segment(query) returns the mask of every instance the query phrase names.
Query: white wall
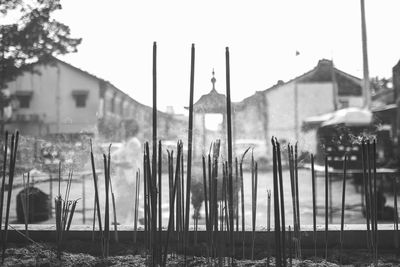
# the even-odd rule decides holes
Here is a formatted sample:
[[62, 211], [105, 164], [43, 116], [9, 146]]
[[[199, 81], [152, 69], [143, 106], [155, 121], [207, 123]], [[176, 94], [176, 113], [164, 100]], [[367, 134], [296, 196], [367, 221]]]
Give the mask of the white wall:
[[[23, 134], [37, 135], [51, 133], [77, 133], [83, 131], [89, 131], [93, 132], [97, 125], [97, 119], [96, 114], [99, 108], [99, 84], [98, 80], [66, 65], [58, 62], [56, 65], [39, 65], [36, 67], [40, 74], [36, 74], [32, 72], [26, 72], [8, 85], [12, 95], [17, 91], [32, 91], [33, 93], [29, 108], [25, 109], [20, 108], [14, 111], [15, 114], [38, 114], [43, 123], [39, 133], [39, 123], [16, 122], [6, 127], [12, 129], [19, 128]], [[75, 104], [75, 100], [72, 94], [73, 90], [88, 90], [88, 95], [85, 108], [77, 108]]]

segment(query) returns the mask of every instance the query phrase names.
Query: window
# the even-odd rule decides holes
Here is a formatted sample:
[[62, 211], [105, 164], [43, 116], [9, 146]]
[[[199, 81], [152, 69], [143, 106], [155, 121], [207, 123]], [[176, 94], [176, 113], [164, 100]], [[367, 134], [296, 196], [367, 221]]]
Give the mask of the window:
[[76, 95], [75, 98], [76, 103], [76, 107], [86, 107], [86, 103], [87, 95]]
[[75, 100], [75, 106], [78, 108], [82, 108], [86, 107], [86, 103], [88, 95], [88, 91], [84, 90], [74, 90], [72, 93], [73, 96]]
[[30, 102], [32, 98], [33, 92], [31, 91], [17, 91], [15, 95], [17, 100], [18, 100], [19, 108], [30, 108]]
[[17, 97], [19, 104], [19, 108], [29, 108], [30, 106], [30, 104], [31, 96], [27, 95], [21, 95], [17, 96]]

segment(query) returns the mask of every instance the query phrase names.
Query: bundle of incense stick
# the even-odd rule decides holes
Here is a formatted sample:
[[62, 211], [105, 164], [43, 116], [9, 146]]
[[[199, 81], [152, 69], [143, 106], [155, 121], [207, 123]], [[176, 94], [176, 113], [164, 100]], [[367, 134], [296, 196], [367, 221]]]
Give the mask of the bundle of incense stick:
[[204, 203], [205, 215], [205, 219], [207, 235], [207, 242], [209, 246], [209, 233], [210, 229], [209, 228], [209, 224], [208, 203], [207, 177], [207, 175], [206, 160], [204, 154], [202, 157], [203, 176], [203, 184], [204, 192], [203, 190], [204, 196]]
[[243, 170], [243, 161], [245, 157], [245, 156], [250, 149], [250, 147], [248, 147], [243, 154], [239, 165], [240, 187], [241, 199], [241, 208], [242, 228], [242, 254], [243, 260], [245, 257], [245, 219], [244, 200], [244, 189]]
[[256, 221], [257, 197], [258, 177], [258, 166], [257, 162], [254, 161], [254, 157], [252, 152], [251, 168], [252, 176], [251, 174], [252, 180], [252, 250], [251, 255], [252, 259], [254, 259], [254, 255], [255, 235]]
[[149, 248], [151, 248], [151, 265], [155, 266], [156, 265], [161, 263], [161, 258], [160, 260], [161, 255], [159, 249], [161, 248], [158, 244], [159, 240], [157, 239], [159, 238], [157, 226], [157, 205], [158, 207], [157, 199], [158, 195], [157, 194], [157, 183], [155, 178], [151, 173], [150, 155], [149, 150], [149, 145], [146, 141], [145, 146], [145, 154], [146, 170], [144, 180], [146, 180], [147, 188], [146, 186], [148, 196], [147, 207], [144, 208], [148, 210], [147, 215], [147, 221], [148, 225], [147, 226], [149, 241]]
[[173, 179], [173, 184], [173, 188], [171, 193], [172, 193], [170, 201], [170, 213], [167, 233], [164, 251], [164, 254], [162, 264], [164, 266], [166, 266], [166, 262], [168, 254], [168, 252], [169, 238], [172, 232], [173, 228], [174, 213], [174, 209], [175, 205], [174, 206], [175, 197], [177, 190], [179, 186], [179, 180], [178, 178], [180, 174], [180, 163], [181, 163], [180, 159], [183, 148], [183, 146], [182, 141], [178, 141], [177, 146], [177, 157], [175, 173], [175, 178], [174, 180], [173, 177], [173, 153], [171, 153], [171, 155], [168, 160], [169, 170], [170, 179]]
[[111, 162], [110, 164], [111, 157], [110, 153], [111, 145], [109, 146], [108, 159], [108, 176], [109, 184], [113, 209], [114, 231], [114, 239], [117, 244], [119, 242], [118, 229], [118, 225], [117, 214], [116, 209], [115, 196], [112, 185], [112, 181], [110, 172], [111, 166]]
[[218, 185], [217, 181], [218, 173], [218, 162], [220, 147], [220, 140], [216, 140], [212, 145], [212, 155], [207, 156], [209, 157], [209, 173], [210, 182], [209, 180], [210, 188], [210, 208], [209, 206], [210, 214], [210, 227], [209, 225], [211, 240], [211, 246], [212, 256], [214, 257], [218, 256], [218, 251], [217, 246], [219, 241], [218, 236], [218, 225], [219, 221], [218, 220], [219, 216], [218, 207]]
[[279, 193], [280, 195], [279, 188], [278, 172], [277, 151], [277, 147], [274, 138], [272, 136], [271, 141], [273, 148], [273, 181], [274, 203], [274, 208], [275, 230], [275, 249], [276, 265], [278, 266], [282, 266], [282, 245], [281, 247], [282, 241], [281, 229], [280, 216], [280, 208], [281, 210], [280, 204]]
[[288, 144], [288, 149], [289, 169], [291, 189], [292, 202], [293, 216], [293, 231], [294, 253], [296, 258], [301, 258], [301, 242], [300, 221], [298, 187], [297, 150], [297, 142], [294, 149], [293, 145]]
[[365, 208], [367, 228], [367, 245], [370, 250], [371, 256], [375, 264], [377, 264], [378, 250], [378, 243], [377, 245], [378, 238], [377, 233], [378, 235], [377, 223], [378, 219], [377, 202], [377, 186], [376, 163], [376, 142], [374, 139], [372, 145], [370, 140], [362, 140], [361, 146], [362, 148], [362, 156], [363, 178], [365, 198]]
[[[13, 185], [14, 177], [15, 167], [17, 152], [19, 136], [19, 132], [17, 130], [16, 133], [11, 135], [11, 139], [9, 167], [8, 195], [7, 196], [6, 211], [5, 218], [4, 231], [2, 231], [2, 263], [4, 263], [5, 256], [5, 252], [7, 247], [8, 233], [8, 228], [9, 216], [11, 201]], [[5, 171], [3, 176], [2, 189], [2, 197], [4, 194], [4, 189]], [[7, 149], [8, 133], [6, 133], [6, 144], [5, 153], [6, 155]], [[7, 163], [7, 159], [5, 155], [4, 162], [3, 161], [4, 167]], [[3, 209], [2, 205], [0, 208]], [[0, 222], [2, 219], [0, 217]]]
[[[90, 138], [90, 144], [91, 150], [90, 154], [91, 158], [91, 163], [93, 179], [94, 183], [95, 194], [94, 211], [95, 214], [97, 210], [97, 218], [99, 227], [100, 239], [100, 244], [103, 258], [105, 256], [104, 243], [104, 239], [102, 225], [101, 217], [100, 206], [99, 196], [97, 175], [96, 171], [95, 166], [93, 151], [92, 141]], [[95, 221], [94, 219], [93, 226], [93, 234], [95, 230]]]
[[105, 154], [103, 154], [104, 166], [105, 186], [105, 209], [104, 230], [104, 238], [103, 242], [104, 242], [103, 248], [104, 246], [105, 257], [107, 258], [109, 255], [110, 229], [109, 228], [110, 225], [109, 220], [109, 196], [110, 176], [110, 154], [108, 154], [108, 158]]
[[281, 221], [282, 225], [281, 230], [282, 228], [282, 242], [281, 240], [282, 248], [282, 253], [283, 263], [285, 267], [286, 265], [286, 249], [285, 224], [285, 210], [284, 206], [285, 206], [284, 198], [283, 179], [282, 173], [281, 152], [280, 145], [277, 139], [275, 137], [276, 151], [277, 156], [276, 156], [278, 168], [278, 176], [279, 180], [280, 196], [281, 216]]
[[[59, 192], [58, 196], [55, 199], [56, 226], [57, 236], [56, 234], [57, 248], [57, 257], [61, 260], [61, 252], [64, 239], [64, 235], [69, 231], [77, 203], [78, 200], [74, 200], [72, 201], [68, 199], [70, 194], [73, 172], [69, 170], [66, 189], [64, 198], [64, 200]], [[60, 187], [61, 179], [61, 175], [59, 173], [59, 189]]]
[[230, 56], [229, 49], [230, 48], [226, 47], [226, 91], [227, 125], [227, 133], [228, 153], [227, 172], [228, 180], [229, 216], [229, 227], [230, 235], [229, 235], [231, 251], [231, 258], [235, 257], [234, 256], [234, 225], [233, 202], [233, 187], [232, 164], [232, 131], [231, 112], [231, 108], [230, 85]]

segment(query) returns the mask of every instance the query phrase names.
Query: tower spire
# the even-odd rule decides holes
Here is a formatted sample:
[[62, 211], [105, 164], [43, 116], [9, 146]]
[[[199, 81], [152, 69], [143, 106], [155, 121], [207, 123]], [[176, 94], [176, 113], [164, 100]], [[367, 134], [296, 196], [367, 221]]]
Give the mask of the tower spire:
[[215, 90], [217, 89], [215, 89], [215, 85], [216, 81], [214, 68], [213, 67], [212, 75], [213, 77], [211, 79], [212, 86], [212, 90], [216, 91]]

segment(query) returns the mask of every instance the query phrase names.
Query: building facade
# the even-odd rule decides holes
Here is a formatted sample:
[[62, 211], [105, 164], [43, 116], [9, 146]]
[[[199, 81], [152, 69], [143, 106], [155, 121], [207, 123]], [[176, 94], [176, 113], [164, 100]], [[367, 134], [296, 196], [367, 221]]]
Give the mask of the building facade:
[[283, 144], [299, 142], [301, 148], [307, 151], [314, 152], [316, 149], [316, 130], [304, 131], [302, 126], [304, 120], [310, 117], [325, 114], [337, 110], [349, 107], [362, 107], [363, 103], [361, 81], [360, 79], [335, 68], [331, 60], [322, 59], [318, 63], [316, 67], [308, 72], [287, 82], [280, 81], [275, 85], [263, 91], [258, 92], [237, 104], [241, 107], [235, 116], [235, 124], [241, 126], [235, 128], [236, 140], [246, 144], [254, 143], [254, 146], [269, 158], [272, 154], [269, 152], [271, 147], [270, 138], [274, 135]]
[[[152, 108], [138, 102], [109, 82], [58, 59], [54, 57], [51, 62], [46, 64], [36, 64], [31, 72], [26, 72], [7, 85], [12, 99], [12, 116], [6, 121], [5, 129], [13, 131], [17, 129], [24, 135], [34, 136], [69, 135], [87, 134], [94, 136], [102, 136], [109, 140], [121, 140], [135, 134], [141, 140], [148, 138], [151, 134]], [[162, 136], [174, 134], [166, 128], [176, 129], [169, 124], [174, 122], [174, 115], [158, 112], [159, 120], [159, 131]]]

